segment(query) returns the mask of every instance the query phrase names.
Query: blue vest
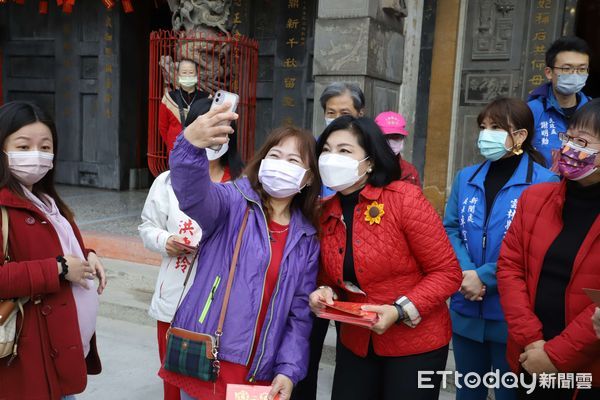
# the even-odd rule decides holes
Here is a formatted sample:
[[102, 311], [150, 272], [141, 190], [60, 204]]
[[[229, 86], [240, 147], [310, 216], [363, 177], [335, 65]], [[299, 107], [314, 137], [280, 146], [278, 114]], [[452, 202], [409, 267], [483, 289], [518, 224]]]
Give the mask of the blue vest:
[[[540, 152], [546, 160], [546, 167], [550, 168], [552, 165], [552, 151], [561, 149], [562, 143], [557, 135], [561, 132], [566, 132], [568, 127], [568, 121], [563, 111], [553, 93], [551, 82], [540, 87], [533, 91], [528, 100], [528, 105], [533, 113], [535, 130], [532, 142], [534, 148]], [[581, 92], [576, 94], [578, 103], [578, 109], [589, 101], [588, 97]]]
[[490, 165], [489, 161], [465, 168], [458, 173], [455, 179], [450, 197], [447, 204], [444, 225], [463, 271], [475, 269], [487, 288], [483, 301], [469, 301], [460, 293], [453, 294], [451, 301], [451, 309], [465, 316], [493, 320], [504, 320], [496, 284], [496, 264], [503, 238], [510, 226], [516, 211], [519, 197], [524, 190], [532, 184], [550, 181], [558, 181], [558, 177], [550, 171], [535, 162], [525, 153], [513, 175], [501, 190], [497, 193], [486, 221], [486, 200], [484, 182]]

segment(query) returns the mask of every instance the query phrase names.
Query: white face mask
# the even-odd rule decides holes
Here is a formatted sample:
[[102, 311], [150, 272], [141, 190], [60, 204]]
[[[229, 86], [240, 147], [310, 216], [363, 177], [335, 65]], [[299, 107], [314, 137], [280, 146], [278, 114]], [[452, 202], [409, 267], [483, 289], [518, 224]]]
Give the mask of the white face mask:
[[224, 144], [223, 144], [220, 149], [216, 151], [210, 148], [205, 148], [208, 160], [211, 161], [219, 159], [226, 153], [229, 148], [228, 146], [228, 142]]
[[404, 145], [404, 139], [388, 139], [388, 143], [395, 155], [399, 155], [403, 151]]
[[332, 122], [336, 119], [334, 118], [325, 118], [325, 125], [326, 127], [330, 125], [331, 123]]
[[54, 154], [46, 152], [34, 151], [12, 151], [7, 153], [9, 168], [13, 176], [19, 180], [23, 185], [30, 186], [41, 180], [53, 166], [53, 162]]
[[347, 156], [343, 156], [338, 154], [328, 153], [320, 156], [319, 159], [319, 171], [324, 185], [335, 191], [342, 191], [352, 186], [360, 179], [365, 176], [366, 172], [361, 175], [358, 174], [359, 163], [368, 159], [368, 157], [359, 161]]
[[258, 178], [264, 189], [269, 195], [275, 198], [286, 198], [294, 195], [303, 189], [302, 182], [307, 171], [301, 167], [284, 160], [270, 159], [262, 159], [259, 171]]
[[195, 87], [197, 84], [197, 76], [178, 76], [178, 81], [181, 87], [188, 88]]

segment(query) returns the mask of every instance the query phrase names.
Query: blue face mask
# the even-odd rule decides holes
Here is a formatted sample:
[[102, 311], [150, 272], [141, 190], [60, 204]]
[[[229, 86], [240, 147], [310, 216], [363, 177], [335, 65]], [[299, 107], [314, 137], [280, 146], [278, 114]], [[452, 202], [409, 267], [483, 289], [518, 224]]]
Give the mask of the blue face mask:
[[577, 93], [581, 91], [585, 85], [589, 74], [559, 74], [556, 87], [557, 92], [563, 95], [571, 95]]
[[491, 161], [496, 161], [503, 157], [508, 151], [505, 146], [507, 135], [508, 137], [508, 132], [501, 130], [484, 129], [479, 132], [478, 147], [482, 156]]

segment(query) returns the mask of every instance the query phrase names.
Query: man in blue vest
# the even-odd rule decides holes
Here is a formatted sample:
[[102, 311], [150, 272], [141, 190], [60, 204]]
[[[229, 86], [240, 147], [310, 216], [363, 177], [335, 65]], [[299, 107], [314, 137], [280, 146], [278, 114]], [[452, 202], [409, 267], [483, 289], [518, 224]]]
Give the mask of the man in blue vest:
[[533, 146], [545, 157], [548, 169], [553, 166], [558, 158], [558, 151], [562, 144], [559, 138], [558, 133], [567, 131], [568, 121], [577, 109], [589, 101], [588, 97], [581, 92], [586, 82], [589, 70], [590, 50], [588, 45], [584, 40], [577, 37], [562, 37], [552, 43], [545, 56], [546, 66], [544, 71], [546, 77], [549, 81], [533, 90], [528, 99], [528, 104], [534, 116], [535, 128], [533, 139]]

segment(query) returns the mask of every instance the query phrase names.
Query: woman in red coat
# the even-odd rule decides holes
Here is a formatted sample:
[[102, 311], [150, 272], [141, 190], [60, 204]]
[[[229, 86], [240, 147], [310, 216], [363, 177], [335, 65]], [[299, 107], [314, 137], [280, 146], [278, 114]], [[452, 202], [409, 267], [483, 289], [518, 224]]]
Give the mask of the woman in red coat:
[[[73, 221], [73, 215], [57, 194], [54, 185], [53, 161], [57, 152], [57, 133], [53, 122], [38, 106], [25, 102], [10, 102], [0, 108], [0, 141], [3, 150], [0, 154], [0, 206], [6, 209], [9, 229], [7, 255], [1, 248], [0, 283], [0, 299], [30, 298], [24, 305], [24, 317], [21, 334], [18, 338], [18, 352], [10, 357], [0, 360], [0, 400], [57, 400], [84, 391], [88, 374], [100, 374], [101, 367], [96, 348], [95, 327], [98, 297], [106, 285], [104, 269], [95, 253], [85, 249], [79, 231]], [[18, 313], [17, 326], [21, 324], [22, 315]], [[95, 276], [100, 282], [96, 291]]]
[[336, 298], [346, 301], [371, 304], [362, 309], [376, 312], [380, 318], [372, 330], [341, 323], [341, 343], [337, 352], [332, 399], [438, 399], [440, 379], [431, 374], [432, 389], [418, 389], [419, 370], [436, 371], [445, 369], [451, 333], [451, 325], [446, 301], [461, 285], [461, 271], [440, 219], [417, 186], [398, 180], [400, 173], [397, 160], [374, 121], [370, 119], [345, 116], [335, 120], [325, 130], [318, 141], [319, 169], [324, 184], [339, 193], [324, 203], [321, 220], [321, 263], [320, 284], [325, 284], [310, 295], [310, 306], [317, 313], [322, 307], [321, 302]]
[[592, 322], [595, 306], [581, 289], [586, 288], [600, 289], [600, 99], [596, 99], [581, 107], [571, 119], [568, 132], [560, 134], [563, 144], [558, 168], [564, 179], [559, 183], [548, 183], [536, 185], [525, 191], [519, 200], [514, 220], [504, 240], [497, 266], [498, 290], [508, 326], [507, 358], [514, 371], [525, 371], [530, 374], [551, 373], [565, 373], [581, 373], [575, 383], [575, 389], [553, 390], [537, 389], [526, 398], [555, 399], [600, 399], [600, 342], [595, 334]]
[[171, 91], [165, 91], [159, 108], [158, 125], [159, 133], [167, 147], [167, 155], [172, 149], [176, 139], [182, 131], [187, 116], [195, 102], [201, 99], [208, 97], [208, 93], [198, 90], [198, 79], [197, 75], [198, 71], [198, 66], [195, 61], [185, 58], [179, 61], [177, 68], [177, 78], [178, 88]]

